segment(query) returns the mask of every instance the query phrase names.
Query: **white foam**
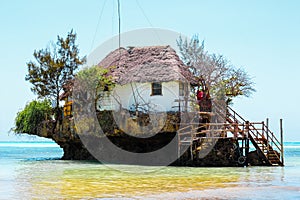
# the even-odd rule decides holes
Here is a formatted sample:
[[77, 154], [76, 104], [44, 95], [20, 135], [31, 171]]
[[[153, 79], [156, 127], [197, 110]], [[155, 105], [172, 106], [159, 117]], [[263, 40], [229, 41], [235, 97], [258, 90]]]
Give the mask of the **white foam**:
[[3, 142], [5, 143], [0, 143], [0, 147], [16, 147], [29, 148], [36, 147], [41, 148], [56, 147], [60, 147], [55, 143], [51, 143], [47, 142], [49, 143], [33, 142], [28, 142], [24, 143], [20, 142]]

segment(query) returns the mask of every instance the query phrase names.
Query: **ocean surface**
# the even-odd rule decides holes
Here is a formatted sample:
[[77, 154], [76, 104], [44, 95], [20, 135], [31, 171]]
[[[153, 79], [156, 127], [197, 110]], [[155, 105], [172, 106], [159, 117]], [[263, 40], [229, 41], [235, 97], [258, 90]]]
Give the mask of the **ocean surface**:
[[200, 168], [178, 167], [154, 167], [132, 166], [118, 166], [118, 170], [115, 165], [103, 165], [95, 162], [73, 161], [65, 161], [59, 160], [63, 153], [61, 149], [54, 143], [48, 142], [0, 142], [0, 199], [96, 199], [250, 199], [300, 199], [300, 142], [289, 142], [285, 143], [285, 167], [263, 167], [231, 168]]

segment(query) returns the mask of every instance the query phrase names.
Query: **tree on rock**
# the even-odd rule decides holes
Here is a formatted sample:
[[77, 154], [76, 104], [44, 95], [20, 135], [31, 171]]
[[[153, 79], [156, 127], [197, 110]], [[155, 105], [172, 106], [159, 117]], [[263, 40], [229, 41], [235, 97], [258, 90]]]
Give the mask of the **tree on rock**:
[[43, 49], [39, 50], [35, 50], [33, 55], [35, 60], [27, 63], [28, 69], [28, 73], [24, 79], [28, 81], [33, 85], [31, 89], [40, 98], [48, 98], [56, 102], [56, 106], [55, 110], [56, 114], [56, 119], [59, 114], [59, 97], [64, 85], [70, 80], [74, 79], [74, 74], [80, 65], [84, 64], [86, 59], [79, 56], [79, 50], [76, 44], [76, 34], [71, 30], [65, 39], [59, 36], [57, 38], [57, 42], [50, 47]]
[[206, 51], [204, 47], [204, 41], [200, 42], [198, 36], [193, 36], [189, 41], [181, 37], [177, 40], [177, 44], [179, 48], [182, 61], [187, 65], [194, 76], [204, 80], [206, 85], [208, 88], [211, 96], [216, 99], [221, 100], [225, 100], [227, 104], [231, 103], [232, 99], [237, 96], [244, 96], [249, 97], [254, 91], [255, 93], [254, 84], [251, 78], [246, 71], [242, 68], [237, 68], [230, 64], [230, 63], [223, 55], [211, 54]]
[[51, 112], [52, 114], [51, 104], [49, 100], [45, 100], [41, 101], [33, 100], [25, 106], [25, 107], [22, 111], [18, 112], [16, 117], [15, 120], [15, 127], [11, 129], [16, 133], [25, 133], [34, 135], [38, 135], [38, 127], [40, 127], [42, 122], [50, 118]]

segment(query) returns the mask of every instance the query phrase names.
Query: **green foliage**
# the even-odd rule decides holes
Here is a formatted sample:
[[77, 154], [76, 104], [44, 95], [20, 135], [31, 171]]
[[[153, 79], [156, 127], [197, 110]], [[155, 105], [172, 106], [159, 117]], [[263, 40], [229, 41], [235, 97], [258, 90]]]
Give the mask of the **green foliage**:
[[94, 66], [90, 67], [87, 67], [80, 71], [76, 74], [76, 79], [81, 83], [78, 85], [76, 85], [77, 89], [81, 90], [82, 91], [89, 91], [93, 92], [92, 97], [93, 95], [95, 102], [95, 106], [97, 101], [105, 95], [106, 94], [102, 92], [109, 92], [114, 88], [115, 84], [112, 78], [109, 74], [110, 70], [114, 67], [108, 68], [103, 68], [99, 66]]
[[199, 79], [203, 79], [210, 92], [211, 96], [216, 99], [221, 100], [225, 100], [229, 104], [235, 96], [244, 96], [248, 97], [255, 91], [253, 82], [248, 74], [244, 69], [234, 67], [223, 55], [209, 54], [204, 48], [204, 41], [200, 42], [197, 35], [195, 36], [189, 41], [186, 39], [179, 38], [177, 42], [181, 55], [181, 58], [188, 67], [195, 77], [199, 77]]
[[49, 98], [56, 101], [57, 107], [58, 109], [59, 100], [59, 96], [63, 88], [62, 86], [66, 84], [70, 80], [74, 78], [74, 74], [77, 69], [81, 65], [85, 62], [85, 58], [80, 58], [79, 54], [79, 50], [76, 44], [76, 34], [71, 30], [65, 39], [59, 36], [56, 45], [52, 43], [52, 48], [49, 47], [44, 49], [34, 51], [34, 55], [35, 61], [31, 61], [27, 63], [28, 69], [28, 73], [24, 79], [28, 81], [33, 85], [31, 89], [40, 98]]
[[45, 100], [41, 101], [33, 100], [32, 102], [28, 103], [22, 111], [18, 112], [16, 117], [15, 120], [15, 126], [12, 130], [16, 133], [20, 133], [37, 134], [37, 129], [44, 120], [49, 119], [52, 112], [51, 104], [49, 100]]
[[111, 88], [115, 85], [114, 84], [112, 81], [112, 77], [108, 75], [108, 72], [112, 69], [110, 68], [103, 68], [99, 66], [93, 66], [91, 67], [87, 67], [83, 69], [76, 74], [76, 79], [83, 81], [93, 90], [100, 90], [104, 91], [106, 86], [107, 87]]

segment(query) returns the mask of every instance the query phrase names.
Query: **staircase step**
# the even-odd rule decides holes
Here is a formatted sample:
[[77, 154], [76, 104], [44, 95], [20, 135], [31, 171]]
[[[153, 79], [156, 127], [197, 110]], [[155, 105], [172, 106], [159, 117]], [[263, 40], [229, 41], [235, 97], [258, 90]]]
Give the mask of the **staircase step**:
[[270, 159], [279, 159], [279, 157], [277, 156], [272, 156], [268, 155], [270, 156], [266, 155], [266, 157], [268, 157]]
[[[265, 132], [264, 136], [263, 133], [264, 126], [260, 126], [260, 123], [250, 123], [248, 129], [249, 127], [249, 137], [252, 143], [258, 151], [262, 152], [271, 165], [284, 165], [282, 164], [280, 159], [282, 155], [280, 155], [276, 150], [275, 152], [272, 146], [272, 143], [268, 143], [267, 139], [269, 132]], [[226, 121], [230, 124], [237, 123], [242, 124], [242, 123], [246, 124], [246, 120], [232, 109], [232, 108], [228, 107], [227, 110], [225, 117], [226, 115]], [[271, 139], [271, 142], [273, 142], [273, 135]], [[216, 102], [216, 106], [220, 106], [217, 104]], [[243, 132], [240, 129], [239, 132]]]
[[267, 139], [263, 138], [256, 138], [258, 137], [254, 138], [256, 141], [259, 141], [263, 142]]
[[278, 160], [271, 160], [269, 161], [273, 164], [277, 164], [281, 162]]
[[193, 143], [185, 141], [183, 142], [181, 142], [180, 145], [191, 145]]
[[278, 160], [279, 158], [276, 156], [268, 156], [269, 160], [274, 159]]

